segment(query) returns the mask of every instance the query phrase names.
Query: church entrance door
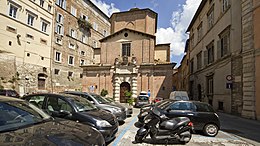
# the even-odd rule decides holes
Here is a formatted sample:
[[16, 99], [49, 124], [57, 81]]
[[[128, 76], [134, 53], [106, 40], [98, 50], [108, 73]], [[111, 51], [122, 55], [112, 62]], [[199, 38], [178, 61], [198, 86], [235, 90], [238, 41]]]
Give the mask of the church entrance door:
[[127, 100], [129, 98], [125, 96], [125, 92], [128, 91], [130, 91], [130, 84], [127, 82], [123, 82], [122, 84], [121, 82], [120, 89], [120, 102], [123, 103], [127, 103]]

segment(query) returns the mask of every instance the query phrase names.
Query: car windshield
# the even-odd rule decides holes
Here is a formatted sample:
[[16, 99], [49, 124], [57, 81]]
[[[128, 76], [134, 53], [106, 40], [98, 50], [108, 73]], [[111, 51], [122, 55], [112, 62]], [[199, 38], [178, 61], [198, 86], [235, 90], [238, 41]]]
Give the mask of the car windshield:
[[157, 103], [156, 106], [160, 108], [160, 109], [164, 109], [170, 105], [173, 101], [169, 100], [164, 100], [162, 101]]
[[75, 98], [70, 98], [70, 101], [75, 105], [76, 109], [80, 112], [87, 111], [95, 110], [98, 108], [96, 107], [86, 99], [85, 98], [81, 98], [73, 97]]
[[110, 103], [115, 103], [115, 101], [111, 98], [104, 98]]
[[15, 130], [42, 122], [48, 119], [50, 119], [50, 116], [45, 113], [32, 104], [22, 101], [3, 101], [5, 102], [0, 102], [0, 132], [12, 131]]
[[91, 96], [95, 98], [98, 102], [98, 103], [103, 104], [110, 103], [108, 101], [99, 95], [95, 94], [90, 94]]
[[149, 100], [149, 97], [145, 96], [139, 96], [138, 99], [142, 101], [146, 101]]

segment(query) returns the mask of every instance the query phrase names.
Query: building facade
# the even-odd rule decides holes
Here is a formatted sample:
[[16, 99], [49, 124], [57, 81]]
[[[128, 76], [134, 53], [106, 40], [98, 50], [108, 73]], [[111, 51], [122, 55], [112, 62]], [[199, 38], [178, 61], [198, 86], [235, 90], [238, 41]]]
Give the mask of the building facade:
[[241, 29], [242, 25], [241, 18], [241, 1], [227, 0], [202, 0], [202, 1], [191, 22], [187, 30], [189, 33], [189, 65], [190, 69], [189, 80], [189, 92], [193, 99], [207, 102], [213, 105], [215, 109], [229, 113], [237, 114], [241, 114], [243, 106], [242, 80], [243, 82], [242, 70], [243, 66], [241, 53], [242, 49], [241, 36]]
[[242, 28], [242, 45], [243, 51], [242, 49], [243, 75], [243, 105], [242, 116], [248, 118], [260, 120], [260, 67], [259, 63], [260, 59], [260, 30], [259, 26], [260, 20], [260, 0], [242, 0]]
[[157, 27], [157, 13], [149, 9], [143, 9], [133, 8], [132, 10], [112, 14], [110, 18], [111, 26], [111, 35], [108, 36], [100, 40], [101, 47], [94, 50], [96, 64], [83, 66], [84, 71], [83, 84], [83, 91], [94, 92], [99, 94], [103, 89], [108, 91], [109, 96], [114, 97], [117, 101], [126, 102], [127, 98], [125, 95], [125, 91], [132, 91], [132, 97], [136, 98], [141, 91], [146, 91], [150, 90], [152, 98], [159, 97], [167, 98], [172, 90], [172, 69], [175, 65], [175, 63], [170, 63], [170, 44], [155, 44], [155, 35]]
[[52, 43], [53, 41], [53, 48], [52, 55], [53, 59], [52, 64], [52, 88], [53, 92], [57, 92], [67, 90], [82, 90], [82, 83], [83, 71], [80, 66], [88, 64], [93, 64], [95, 61], [94, 56], [95, 49], [100, 47], [100, 43], [99, 40], [109, 35], [110, 30], [110, 26], [109, 19], [106, 15], [89, 0], [56, 0], [56, 8], [54, 24], [54, 33]]
[[[2, 54], [1, 60], [3, 64], [3, 71], [1, 71], [1, 82], [4, 83], [8, 82], [12, 84], [12, 88], [18, 90], [21, 95], [22, 95], [28, 92], [33, 92], [39, 90], [46, 90], [47, 86], [50, 82], [51, 48], [52, 29], [53, 23], [52, 24], [53, 14], [54, 9], [52, 1], [45, 1], [41, 0], [27, 1], [1, 0], [0, 5], [0, 53], [5, 53], [4, 55]], [[9, 86], [5, 84], [3, 87], [11, 88], [9, 84]]]

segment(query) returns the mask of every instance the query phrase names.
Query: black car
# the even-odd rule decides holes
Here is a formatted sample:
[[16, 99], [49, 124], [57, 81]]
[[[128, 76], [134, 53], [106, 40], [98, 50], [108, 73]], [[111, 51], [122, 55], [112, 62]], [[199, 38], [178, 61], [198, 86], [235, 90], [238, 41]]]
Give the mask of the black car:
[[93, 127], [78, 123], [73, 121], [61, 119], [54, 119], [32, 104], [20, 99], [13, 98], [0, 96], [0, 145], [37, 145], [42, 145], [55, 146], [60, 145], [64, 146], [79, 145], [85, 146], [94, 145], [105, 145], [104, 139], [101, 133], [94, 128]]
[[108, 142], [115, 138], [115, 134], [117, 133], [118, 129], [118, 122], [115, 116], [107, 111], [101, 110], [92, 104], [87, 100], [84, 98], [67, 94], [57, 94], [44, 93], [40, 94], [35, 94], [24, 96], [23, 98], [39, 107], [54, 117], [63, 118], [79, 122], [94, 127], [100, 131], [104, 137], [105, 141]]
[[0, 95], [4, 96], [13, 97], [19, 98], [20, 97], [18, 93], [14, 90], [10, 89], [0, 89]]
[[126, 118], [127, 117], [126, 108], [120, 105], [116, 105], [112, 103], [111, 103], [101, 96], [97, 94], [93, 93], [82, 92], [74, 91], [66, 91], [62, 93], [69, 94], [79, 96], [80, 96], [87, 99], [89, 101], [99, 108], [110, 112], [116, 116], [119, 122], [120, 121], [124, 121]]
[[[179, 101], [167, 99], [165, 100], [153, 105], [159, 108], [167, 117], [172, 118], [177, 117], [181, 117], [185, 116], [190, 118], [194, 125], [194, 130], [203, 131], [205, 135], [210, 136], [216, 136], [220, 128], [220, 124], [218, 115], [217, 114], [212, 107], [212, 106], [206, 103], [201, 102], [197, 101]], [[152, 105], [150, 106], [146, 106], [144, 107], [140, 110], [140, 114], [138, 115], [139, 121], [140, 122], [142, 123], [143, 118], [150, 109]]]

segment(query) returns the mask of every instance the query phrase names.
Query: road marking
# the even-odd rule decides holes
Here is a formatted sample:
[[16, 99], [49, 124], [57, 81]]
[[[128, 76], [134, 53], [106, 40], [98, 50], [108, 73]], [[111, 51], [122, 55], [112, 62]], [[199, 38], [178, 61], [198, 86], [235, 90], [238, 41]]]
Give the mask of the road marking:
[[128, 127], [124, 128], [120, 134], [115, 140], [112, 145], [113, 146], [117, 146], [120, 141], [123, 137], [124, 135], [130, 128], [134, 123], [135, 122], [137, 121], [137, 117], [136, 117], [126, 126]]

